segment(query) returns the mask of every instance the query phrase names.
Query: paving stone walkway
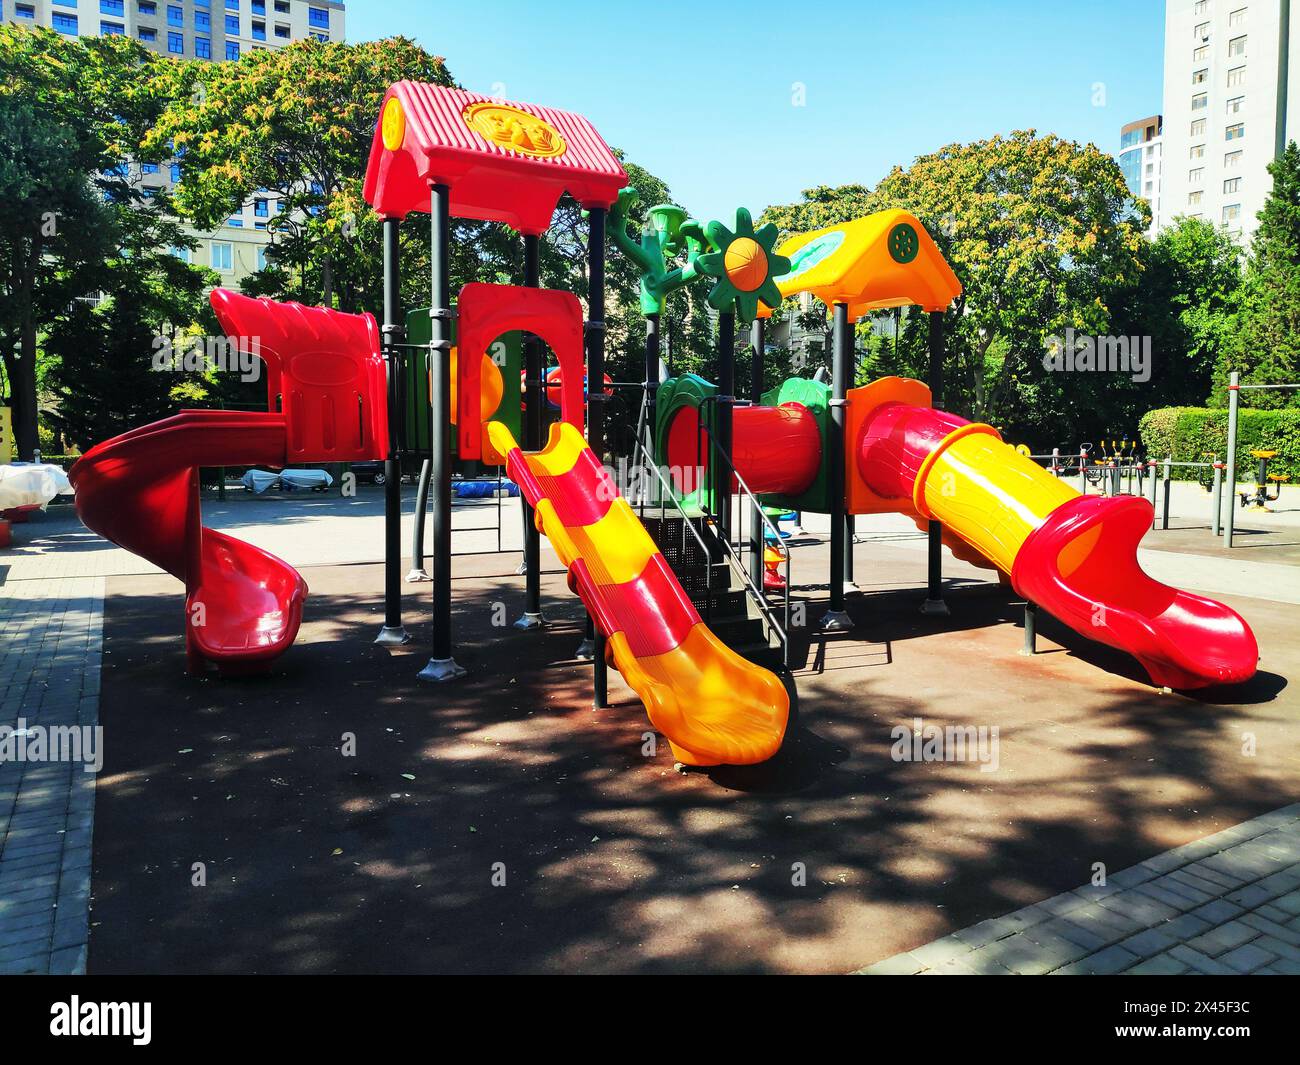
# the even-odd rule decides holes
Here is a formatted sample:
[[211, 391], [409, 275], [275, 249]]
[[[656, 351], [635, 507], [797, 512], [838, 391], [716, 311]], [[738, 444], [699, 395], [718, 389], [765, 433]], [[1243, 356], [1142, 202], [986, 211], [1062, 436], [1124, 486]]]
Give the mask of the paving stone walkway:
[[1080, 974], [1300, 974], [1300, 807], [1297, 803], [1164, 853], [1108, 877], [1105, 886], [1084, 886], [998, 918], [990, 919], [860, 970], [865, 975]]
[[[87, 947], [95, 775], [84, 770], [85, 762], [64, 760], [0, 760], [0, 974], [85, 972]], [[23, 731], [10, 736], [11, 743], [62, 727], [97, 728], [105, 579], [101, 576], [16, 580], [6, 578], [0, 585], [0, 726]]]

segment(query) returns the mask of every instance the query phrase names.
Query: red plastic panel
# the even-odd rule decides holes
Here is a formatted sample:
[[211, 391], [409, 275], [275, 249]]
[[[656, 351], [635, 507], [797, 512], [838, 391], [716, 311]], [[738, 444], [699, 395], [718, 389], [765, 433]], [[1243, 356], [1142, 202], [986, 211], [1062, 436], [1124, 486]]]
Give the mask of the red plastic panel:
[[[365, 198], [381, 216], [401, 218], [412, 212], [429, 212], [431, 183], [443, 183], [450, 187], [450, 211], [453, 216], [504, 222], [521, 232], [541, 234], [548, 228], [558, 199], [565, 189], [585, 207], [609, 207], [628, 180], [623, 167], [588, 120], [581, 115], [532, 104], [508, 102], [464, 90], [402, 80], [388, 89], [372, 142], [364, 189]], [[552, 127], [564, 139], [564, 152], [551, 157], [536, 157], [504, 147], [481, 135], [464, 119], [465, 110], [477, 102], [495, 105], [534, 116]], [[381, 116], [390, 99], [398, 99], [405, 117], [404, 137], [396, 152], [384, 147]]]
[[1222, 603], [1161, 584], [1148, 576], [1137, 563], [1137, 545], [1151, 526], [1154, 508], [1143, 498], [1081, 496], [1058, 507], [1026, 541], [1016, 559], [1012, 574], [1013, 588], [1063, 622], [1093, 638], [1136, 656], [1157, 685], [1186, 689], [1248, 680], [1257, 669], [1258, 647], [1253, 632], [1241, 616]]
[[[553, 351], [565, 376], [561, 390], [561, 417], [582, 432], [584, 425], [583, 383], [584, 377], [583, 322], [581, 304], [573, 293], [562, 291], [480, 283], [464, 285], [458, 299], [457, 410], [464, 411], [480, 410], [481, 360], [466, 353], [483, 354], [500, 335], [517, 330], [530, 332], [543, 340]], [[482, 458], [482, 423], [477, 417], [464, 417], [456, 425], [459, 456], [463, 459]]]
[[387, 448], [386, 373], [375, 320], [370, 314], [354, 315], [328, 309], [247, 297], [222, 289], [214, 289], [209, 298], [220, 321], [242, 351], [256, 351], [268, 367], [269, 408], [274, 410], [278, 391], [288, 431], [287, 462], [341, 462], [383, 458]]
[[922, 464], [950, 432], [968, 423], [965, 419], [942, 411], [897, 403], [887, 403], [876, 409], [862, 427], [856, 446], [858, 469], [872, 491], [887, 499], [910, 499], [916, 477]]

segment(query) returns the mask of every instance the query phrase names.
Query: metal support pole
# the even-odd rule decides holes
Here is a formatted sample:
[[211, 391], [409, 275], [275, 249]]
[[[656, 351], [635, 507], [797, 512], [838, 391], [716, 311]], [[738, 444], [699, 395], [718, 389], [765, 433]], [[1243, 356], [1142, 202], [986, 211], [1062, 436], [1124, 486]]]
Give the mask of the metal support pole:
[[[765, 319], [755, 318], [750, 327], [750, 349], [751, 353], [750, 378], [750, 401], [756, 405], [761, 404], [763, 388], [765, 345]], [[764, 529], [760, 513], [750, 514], [751, 528], [751, 577], [756, 587], [762, 588], [764, 576]]]
[[1174, 460], [1172, 455], [1165, 460], [1165, 472], [1164, 483], [1160, 487], [1165, 490], [1165, 502], [1161, 509], [1160, 526], [1163, 530], [1169, 528], [1169, 497], [1174, 493], [1169, 489], [1173, 488], [1174, 476]]
[[822, 631], [849, 631], [853, 624], [844, 608], [845, 539], [844, 500], [844, 447], [848, 382], [852, 371], [853, 343], [846, 303], [835, 303], [833, 307], [832, 380], [831, 417], [828, 436], [829, 455], [827, 465], [829, 482], [832, 487], [830, 514], [830, 580], [828, 609], [818, 625]]
[[1030, 601], [1026, 601], [1024, 608], [1024, 640], [1020, 655], [1031, 656], [1036, 654], [1036, 629], [1037, 605]]
[[[733, 311], [719, 312], [717, 346], [718, 368], [718, 393], [716, 401], [716, 421], [713, 438], [721, 455], [731, 458], [732, 448], [732, 418], [735, 396], [735, 315]], [[732, 514], [731, 470], [724, 463], [715, 461], [715, 455], [709, 454], [707, 460], [712, 474], [710, 507], [718, 524], [719, 536], [728, 540], [733, 527]]]
[[451, 620], [451, 493], [452, 471], [451, 442], [451, 379], [450, 366], [451, 332], [449, 187], [434, 183], [430, 186], [431, 244], [431, 320], [430, 365], [432, 532], [433, 579], [432, 646], [430, 659], [418, 676], [420, 680], [432, 683], [448, 681], [464, 675], [465, 671], [452, 657]]
[[1223, 530], [1224, 548], [1233, 548], [1236, 499], [1236, 457], [1240, 384], [1238, 372], [1231, 372], [1228, 388], [1229, 399], [1227, 437], [1226, 475], [1227, 501], [1226, 519]]
[[[929, 521], [927, 529], [928, 540], [927, 563], [927, 595], [921, 606], [921, 613], [931, 616], [948, 616], [950, 611], [943, 597], [942, 559], [942, 528], [938, 521]], [[943, 403], [944, 315], [942, 311], [932, 311], [929, 318], [928, 373], [932, 407], [939, 408]]]
[[[592, 207], [589, 211], [588, 268], [588, 318], [585, 329], [587, 372], [587, 425], [588, 443], [599, 460], [603, 461], [605, 446], [605, 397], [603, 384], [605, 347], [605, 278], [606, 210]], [[587, 637], [579, 648], [579, 657], [588, 646], [588, 638], [593, 662], [593, 706], [598, 709], [608, 706], [608, 679], [606, 655], [606, 635], [598, 631], [589, 614], [587, 620]]]
[[410, 638], [402, 623], [400, 556], [401, 510], [400, 471], [401, 380], [404, 350], [399, 346], [405, 338], [400, 305], [399, 242], [400, 218], [385, 218], [383, 222], [383, 314], [382, 339], [387, 371], [388, 441], [385, 466], [385, 621], [374, 643], [391, 647], [407, 643]]
[[[524, 339], [525, 390], [527, 407], [524, 428], [524, 451], [538, 451], [543, 445], [543, 353], [540, 340], [528, 333]], [[540, 534], [537, 528], [533, 509], [526, 501], [522, 501], [525, 518], [524, 539], [525, 593], [525, 608], [523, 616], [514, 623], [515, 629], [536, 630], [545, 624], [540, 605]], [[534, 234], [525, 234], [523, 239], [524, 253], [524, 287], [540, 288], [540, 237]]]
[[1079, 489], [1082, 494], [1086, 495], [1088, 486], [1086, 471], [1087, 455], [1087, 451], [1081, 447], [1079, 454]]
[[424, 547], [427, 509], [430, 486], [432, 462], [426, 457], [421, 464], [415, 508], [411, 546], [411, 568], [407, 575], [406, 580], [411, 583], [426, 582], [431, 579], [424, 566]]
[[1216, 454], [1212, 460], [1213, 466], [1212, 506], [1213, 510], [1212, 523], [1212, 535], [1218, 537], [1221, 533], [1222, 521], [1223, 481], [1223, 465]]

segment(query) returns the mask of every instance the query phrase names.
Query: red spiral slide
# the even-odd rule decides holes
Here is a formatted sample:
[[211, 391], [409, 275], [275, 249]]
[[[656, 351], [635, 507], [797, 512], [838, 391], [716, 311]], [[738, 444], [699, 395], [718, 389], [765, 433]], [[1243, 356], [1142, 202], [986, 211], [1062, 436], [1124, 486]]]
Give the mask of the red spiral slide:
[[219, 288], [210, 295], [215, 312], [240, 351], [259, 355], [267, 376], [268, 413], [190, 410], [103, 442], [82, 456], [70, 472], [79, 517], [88, 528], [172, 574], [186, 585], [186, 648], [192, 672], [212, 663], [226, 673], [261, 668], [292, 645], [300, 624], [308, 585], [292, 566], [257, 547], [201, 525], [199, 467], [357, 461], [382, 457], [386, 427], [385, 374], [374, 317], [252, 299]]

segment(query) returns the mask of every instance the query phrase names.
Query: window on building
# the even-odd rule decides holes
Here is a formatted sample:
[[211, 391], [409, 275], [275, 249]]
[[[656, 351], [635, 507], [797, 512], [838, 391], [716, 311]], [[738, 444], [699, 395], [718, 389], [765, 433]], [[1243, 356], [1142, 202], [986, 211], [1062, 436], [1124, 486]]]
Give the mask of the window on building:
[[172, 182], [181, 182], [181, 168], [179, 163], [172, 163], [170, 166], [170, 177]]
[[1194, 49], [1193, 54], [1193, 62], [1201, 62], [1207, 60], [1209, 56], [1209, 47], [1205, 44]]
[[20, 19], [35, 20], [35, 9], [33, 5], [25, 4], [17, 4], [15, 10], [15, 17]]
[[229, 61], [237, 61], [240, 57], [241, 52], [239, 42], [227, 41], [226, 46], [226, 59]]
[[124, 7], [124, 0], [100, 0], [100, 12], [104, 14], [120, 16], [124, 16], [125, 12]]
[[1205, 154], [1205, 144], [1198, 144], [1191, 147], [1189, 151], [1189, 157], [1193, 160], [1202, 159]]
[[1203, 196], [1203, 191], [1197, 190], [1188, 193], [1188, 206], [1197, 206], [1201, 204]]
[[1195, 0], [1193, 11], [1194, 14], [1205, 14], [1208, 8], [1208, 0]]
[[1191, 102], [1191, 108], [1193, 111], [1204, 110], [1208, 107], [1208, 98], [1206, 93], [1200, 93], [1193, 96]]
[[1189, 134], [1193, 137], [1203, 136], [1206, 131], [1206, 119], [1203, 118], [1192, 121]]
[[1153, 175], [1154, 171], [1154, 163], [1147, 163], [1145, 167], [1145, 174], [1148, 176]]
[[1238, 177], [1226, 179], [1223, 183], [1223, 190], [1224, 194], [1234, 194], [1239, 191], [1242, 179]]
[[195, 53], [196, 57], [203, 58], [211, 58], [211, 42], [210, 38], [196, 35], [194, 41]]
[[1203, 182], [1204, 168], [1200, 167], [1188, 170], [1188, 183], [1194, 185], [1198, 185]]
[[1228, 55], [1231, 57], [1244, 56], [1246, 52], [1247, 37], [1243, 35], [1230, 39], [1228, 47]]
[[326, 33], [311, 31], [310, 34], [311, 39], [324, 43], [328, 43], [330, 39], [328, 34]]
[[227, 242], [212, 241], [211, 246], [211, 267], [222, 272], [231, 272], [233, 268], [233, 245]]
[[1226, 153], [1224, 157], [1224, 169], [1234, 169], [1240, 166], [1242, 154], [1241, 150], [1237, 150]]
[[1194, 38], [1200, 40], [1209, 36], [1210, 22], [1203, 22], [1194, 25]]
[[184, 40], [184, 34], [175, 32], [168, 32], [168, 49], [170, 54], [179, 54], [183, 55], [185, 53]]
[[238, 216], [231, 216], [227, 221], [226, 225], [230, 228], [244, 228], [244, 221], [242, 217]]
[[1239, 221], [1241, 216], [1241, 204], [1229, 204], [1223, 206], [1222, 213], [1222, 220], [1224, 225], [1230, 225]]
[[269, 216], [269, 205], [266, 199], [259, 198], [254, 201], [254, 212], [256, 217], [264, 218]]
[[228, 35], [240, 35], [240, 21], [238, 16], [227, 15], [225, 18], [225, 30]]
[[1227, 126], [1225, 130], [1225, 140], [1239, 139], [1244, 137], [1244, 123], [1237, 123], [1232, 125]]
[[225, 7], [230, 10], [239, 10], [240, 6], [239, 0], [225, 0]]
[[137, 4], [139, 15], [152, 17], [156, 15], [157, 10], [157, 6], [154, 0], [142, 0]]
[[168, 25], [178, 27], [184, 27], [184, 11], [182, 7], [178, 5], [168, 5], [167, 12], [167, 17]]
[[260, 245], [257, 250], [257, 256], [256, 261], [258, 270], [265, 270], [267, 267], [266, 247]]
[[1237, 66], [1239, 67], [1230, 68], [1227, 75], [1227, 86], [1231, 88], [1243, 85], [1245, 80], [1245, 66]]
[[209, 12], [203, 11], [194, 11], [194, 28], [199, 31], [210, 32], [211, 28], [211, 17]]
[[1205, 83], [1208, 79], [1208, 68], [1201, 68], [1193, 71], [1192, 78], [1192, 83], [1196, 85]]
[[183, 262], [188, 263], [192, 262], [192, 253], [190, 249], [178, 246], [172, 246], [169, 253], [174, 257]]
[[1153, 181], [1147, 181], [1144, 186], [1144, 191], [1149, 199], [1151, 195], [1153, 190]]
[[290, 27], [278, 24], [275, 27], [275, 37], [282, 39], [288, 39], [290, 36]]
[[57, 31], [71, 35], [77, 35], [78, 31], [78, 20], [76, 15], [72, 15], [56, 12], [51, 15], [52, 21], [52, 28]]
[[251, 32], [252, 38], [256, 41], [264, 41], [267, 39], [265, 22], [258, 22], [256, 21], [252, 23]]
[[1244, 104], [1244, 96], [1239, 96], [1230, 98], [1226, 101], [1226, 113], [1230, 115], [1240, 113]]
[[206, 10], [210, 9], [210, 0], [194, 0], [194, 7]]
[[1235, 27], [1244, 25], [1247, 9], [1243, 7], [1230, 12], [1227, 24], [1231, 27]]
[[157, 41], [157, 31], [152, 28], [141, 27], [138, 31], [139, 40], [143, 42], [152, 43]]
[[309, 7], [308, 12], [308, 23], [310, 27], [325, 29], [329, 29], [330, 23], [328, 9], [313, 7]]
[[265, 15], [266, 11], [265, 0], [252, 0], [251, 7], [252, 13], [256, 15]]
[[290, 5], [288, 0], [276, 0], [274, 7], [275, 12], [278, 14], [288, 14], [290, 11]]

